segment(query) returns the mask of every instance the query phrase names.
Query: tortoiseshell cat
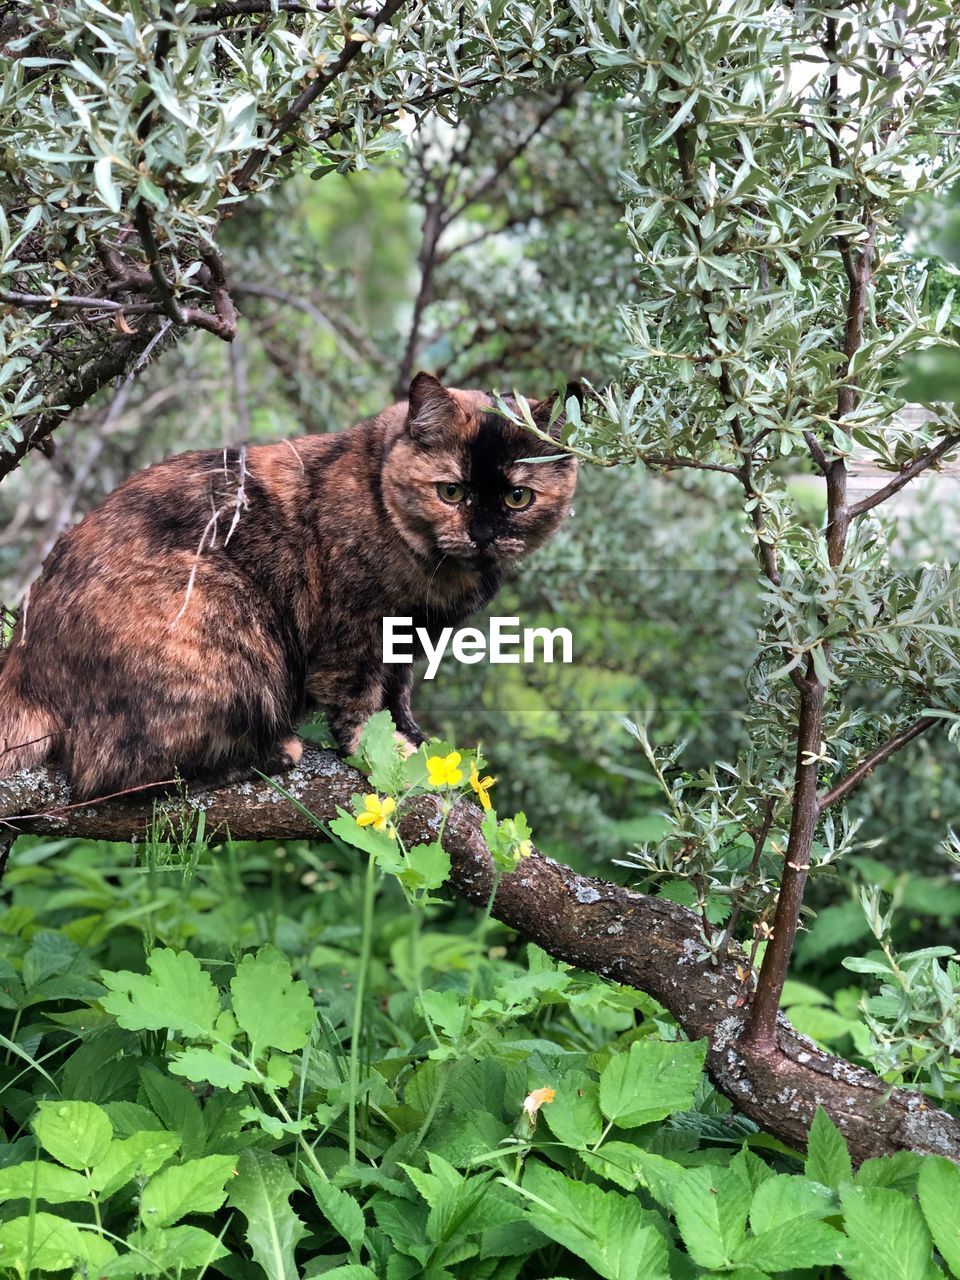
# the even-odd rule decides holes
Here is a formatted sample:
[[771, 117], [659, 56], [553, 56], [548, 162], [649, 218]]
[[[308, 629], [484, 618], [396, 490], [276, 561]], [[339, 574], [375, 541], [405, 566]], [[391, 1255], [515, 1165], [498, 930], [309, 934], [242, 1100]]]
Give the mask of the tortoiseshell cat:
[[[577, 479], [574, 461], [524, 462], [551, 454], [551, 446], [489, 411], [493, 401], [482, 392], [449, 389], [423, 372], [412, 381], [408, 399], [343, 432], [263, 446], [185, 453], [135, 474], [57, 542], [21, 611], [0, 675], [0, 777], [48, 759], [64, 766], [79, 799], [181, 778], [215, 778], [252, 764], [266, 771], [297, 762], [303, 749], [294, 729], [311, 705], [324, 709], [341, 752], [351, 753], [367, 716], [385, 706], [412, 745], [424, 740], [411, 711], [412, 668], [382, 663], [382, 616], [405, 615], [434, 635], [489, 603], [509, 566], [544, 542], [566, 517]], [[553, 402], [529, 403], [536, 422], [546, 426]]]

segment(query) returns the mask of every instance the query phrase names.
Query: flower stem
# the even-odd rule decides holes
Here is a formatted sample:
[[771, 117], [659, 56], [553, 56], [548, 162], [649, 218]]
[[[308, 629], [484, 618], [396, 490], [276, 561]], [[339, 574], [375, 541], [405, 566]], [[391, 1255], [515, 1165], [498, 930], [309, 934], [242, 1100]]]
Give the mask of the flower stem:
[[357, 1107], [359, 1084], [360, 1040], [365, 992], [372, 950], [374, 906], [377, 883], [377, 870], [374, 858], [368, 855], [363, 904], [361, 950], [355, 988], [355, 998], [349, 1062], [349, 1087], [348, 1146], [350, 1165], [356, 1162]]

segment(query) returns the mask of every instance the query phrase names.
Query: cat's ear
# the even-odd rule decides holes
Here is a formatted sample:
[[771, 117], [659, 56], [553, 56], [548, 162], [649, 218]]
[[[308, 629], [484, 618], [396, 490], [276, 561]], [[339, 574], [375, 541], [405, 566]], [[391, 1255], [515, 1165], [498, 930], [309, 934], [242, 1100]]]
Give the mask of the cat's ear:
[[530, 405], [531, 413], [536, 426], [556, 439], [560, 439], [560, 432], [567, 422], [566, 405], [571, 398], [582, 408], [584, 401], [584, 390], [580, 381], [573, 381], [568, 383], [562, 395], [552, 396]]
[[425, 372], [418, 372], [410, 384], [408, 400], [409, 404], [407, 425], [410, 435], [416, 440], [424, 440], [439, 434], [458, 421], [460, 410], [456, 400], [435, 376]]

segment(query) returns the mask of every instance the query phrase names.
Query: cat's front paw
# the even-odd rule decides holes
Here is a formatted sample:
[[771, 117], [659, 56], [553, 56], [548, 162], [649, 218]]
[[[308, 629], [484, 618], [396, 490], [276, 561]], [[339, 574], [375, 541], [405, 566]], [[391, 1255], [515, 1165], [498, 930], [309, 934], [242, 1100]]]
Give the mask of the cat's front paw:
[[293, 767], [299, 764], [302, 758], [304, 749], [303, 741], [294, 734], [279, 743], [278, 752], [283, 768]]
[[401, 754], [404, 759], [415, 753], [418, 749], [420, 744], [412, 740], [399, 731], [395, 731], [394, 737], [399, 747]]

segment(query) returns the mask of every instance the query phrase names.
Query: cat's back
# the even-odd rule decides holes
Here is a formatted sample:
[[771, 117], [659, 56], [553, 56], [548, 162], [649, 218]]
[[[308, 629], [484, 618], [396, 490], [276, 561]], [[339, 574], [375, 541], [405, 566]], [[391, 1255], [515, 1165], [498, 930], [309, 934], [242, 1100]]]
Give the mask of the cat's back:
[[[37, 587], [55, 585], [73, 593], [92, 577], [101, 581], [126, 576], [147, 564], [156, 568], [167, 558], [172, 564], [201, 553], [207, 561], [233, 546], [235, 553], [253, 540], [277, 547], [278, 535], [300, 522], [305, 505], [322, 497], [327, 483], [333, 478], [337, 491], [357, 485], [364, 457], [370, 452], [368, 423], [338, 433], [286, 440], [277, 443], [189, 451], [157, 462], [127, 478], [96, 507], [62, 535], [47, 558]], [[334, 468], [343, 472], [339, 477], [330, 477]]]

